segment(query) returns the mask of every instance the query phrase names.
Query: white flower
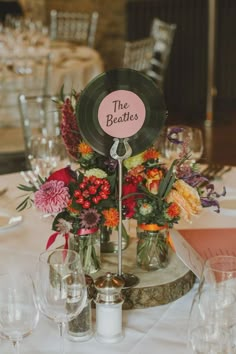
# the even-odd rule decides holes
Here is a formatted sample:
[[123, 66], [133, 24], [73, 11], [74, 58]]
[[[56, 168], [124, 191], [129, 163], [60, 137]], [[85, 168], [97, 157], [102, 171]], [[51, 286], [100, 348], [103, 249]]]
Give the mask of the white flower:
[[140, 165], [144, 162], [143, 157], [143, 153], [140, 153], [140, 154], [133, 156], [129, 157], [128, 159], [124, 160], [124, 166], [129, 170], [136, 167]]
[[85, 176], [87, 177], [94, 176], [98, 178], [106, 178], [107, 176], [106, 172], [98, 168], [93, 168], [91, 169], [90, 169], [85, 172]]

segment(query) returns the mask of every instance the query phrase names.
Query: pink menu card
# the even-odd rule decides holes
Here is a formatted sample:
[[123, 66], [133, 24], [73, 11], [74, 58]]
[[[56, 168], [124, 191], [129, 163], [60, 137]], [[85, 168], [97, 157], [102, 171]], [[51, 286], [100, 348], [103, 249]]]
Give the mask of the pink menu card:
[[231, 255], [236, 256], [236, 228], [222, 228], [220, 229], [199, 229], [171, 230], [171, 237], [173, 241], [176, 251], [178, 255], [187, 266], [199, 277], [201, 273], [203, 265], [205, 260], [211, 257], [218, 255]]

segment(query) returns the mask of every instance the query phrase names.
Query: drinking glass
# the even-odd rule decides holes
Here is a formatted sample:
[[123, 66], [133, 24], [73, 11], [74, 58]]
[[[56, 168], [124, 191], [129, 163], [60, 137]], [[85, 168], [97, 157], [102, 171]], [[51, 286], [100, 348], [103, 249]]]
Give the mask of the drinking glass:
[[197, 128], [193, 127], [195, 128], [192, 128], [192, 136], [190, 142], [190, 151], [191, 155], [190, 157], [193, 163], [197, 162], [202, 157], [204, 148], [203, 135], [201, 129]]
[[236, 257], [232, 256], [216, 256], [206, 260], [200, 281], [198, 290], [194, 298], [190, 313], [189, 326], [189, 345], [192, 349], [194, 353], [219, 353], [223, 354], [236, 353], [236, 342], [235, 338], [236, 328]]
[[51, 173], [57, 168], [61, 161], [63, 157], [63, 149], [64, 147], [61, 141], [61, 137], [53, 137], [40, 136], [36, 137], [32, 137], [29, 147], [28, 159], [30, 164], [33, 171], [36, 175], [40, 175], [42, 177], [48, 177], [50, 173]]
[[54, 321], [58, 325], [60, 337], [60, 353], [65, 354], [64, 343], [64, 337], [66, 324], [77, 316], [83, 309], [86, 303], [87, 294], [85, 278], [79, 256], [79, 254], [74, 251], [65, 249], [57, 249], [55, 250], [48, 250], [40, 254], [39, 260], [37, 264], [36, 275], [36, 287], [40, 311], [48, 318]]
[[30, 334], [35, 328], [39, 319], [39, 313], [36, 300], [36, 296], [33, 282], [30, 276], [25, 273], [8, 273], [0, 275], [0, 335], [13, 343], [15, 354], [20, 354], [20, 344], [24, 337]]
[[[164, 144], [164, 154], [168, 162], [170, 163], [174, 160], [180, 157], [183, 151], [183, 143], [186, 143], [191, 141], [192, 135], [192, 129], [190, 126], [182, 125], [172, 125], [174, 126], [169, 126], [166, 128]], [[175, 142], [172, 141], [174, 140]]]

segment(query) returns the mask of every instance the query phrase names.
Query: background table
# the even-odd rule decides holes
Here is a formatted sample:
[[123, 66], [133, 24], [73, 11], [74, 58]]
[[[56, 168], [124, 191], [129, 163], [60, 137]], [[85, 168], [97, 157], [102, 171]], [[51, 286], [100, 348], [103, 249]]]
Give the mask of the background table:
[[[188, 316], [193, 296], [196, 289], [196, 284], [193, 289], [181, 298], [169, 304], [149, 308], [123, 311], [123, 318], [124, 338], [122, 342], [108, 345], [99, 343], [93, 338], [89, 342], [80, 343], [66, 342], [66, 349], [68, 354], [94, 354], [95, 350], [97, 354], [116, 354], [120, 353], [141, 354], [147, 352], [166, 354], [191, 354], [186, 346], [188, 322]], [[23, 212], [24, 220], [20, 225], [5, 231], [0, 231], [0, 263], [1, 271], [10, 268], [22, 269], [34, 272], [34, 267], [40, 252], [44, 250], [50, 233], [51, 220], [43, 218], [33, 208]], [[35, 331], [28, 337], [24, 339], [22, 346], [22, 354], [58, 354], [58, 334], [56, 325], [41, 315], [39, 324]], [[178, 228], [209, 228], [213, 227], [220, 228], [234, 228], [236, 224], [235, 217], [215, 213], [212, 209], [205, 209], [201, 215], [193, 219], [193, 223], [190, 225], [184, 222], [179, 223]], [[23, 182], [19, 174], [0, 175], [0, 189], [8, 186], [8, 191], [5, 195], [0, 197], [0, 208], [15, 213], [15, 208], [20, 202], [22, 194], [15, 186]], [[236, 196], [236, 168], [233, 168], [230, 172], [224, 175], [223, 180], [216, 182], [219, 188], [225, 185], [229, 195]], [[0, 352], [6, 354], [12, 354], [11, 344], [4, 340], [0, 344]]]

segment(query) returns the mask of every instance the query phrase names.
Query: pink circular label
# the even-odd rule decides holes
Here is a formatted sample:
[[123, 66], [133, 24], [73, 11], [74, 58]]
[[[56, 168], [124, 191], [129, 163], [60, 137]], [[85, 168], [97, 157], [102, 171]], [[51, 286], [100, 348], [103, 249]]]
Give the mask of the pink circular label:
[[104, 132], [113, 137], [119, 138], [123, 138], [130, 137], [137, 133], [141, 129], [143, 125], [145, 120], [146, 112], [145, 106], [143, 102], [138, 95], [130, 91], [124, 90], [117, 90], [107, 95], [102, 101], [99, 107], [98, 112], [98, 120], [101, 127]]

